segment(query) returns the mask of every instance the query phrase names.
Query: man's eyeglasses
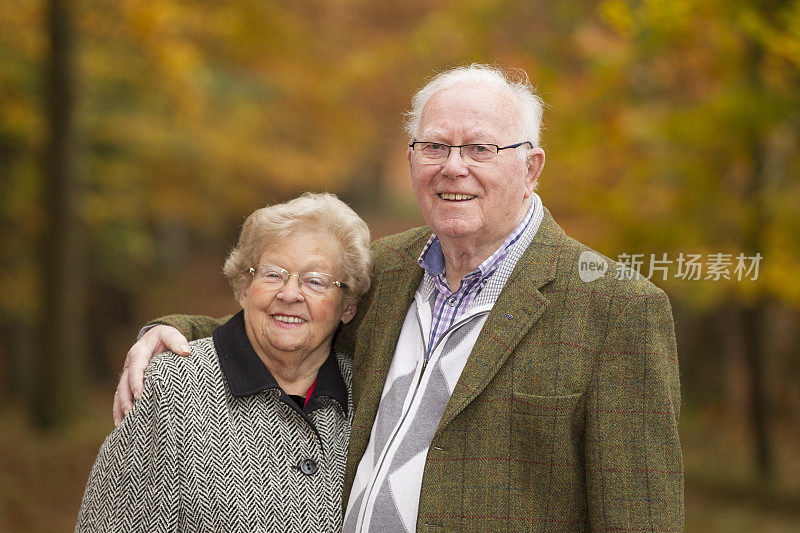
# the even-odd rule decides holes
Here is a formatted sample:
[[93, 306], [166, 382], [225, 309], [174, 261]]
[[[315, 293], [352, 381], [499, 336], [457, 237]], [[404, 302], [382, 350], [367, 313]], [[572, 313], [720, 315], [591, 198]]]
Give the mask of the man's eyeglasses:
[[253, 277], [255, 281], [270, 289], [281, 289], [287, 284], [290, 277], [296, 276], [300, 290], [308, 295], [319, 295], [330, 291], [333, 287], [348, 288], [344, 282], [334, 280], [332, 275], [327, 273], [313, 272], [304, 272], [296, 274], [292, 274], [280, 267], [269, 264], [260, 264], [255, 267], [251, 267], [248, 271]]
[[409, 146], [418, 157], [423, 160], [433, 162], [440, 162], [446, 160], [449, 156], [452, 148], [458, 148], [462, 158], [466, 157], [472, 161], [480, 163], [489, 161], [495, 157], [499, 151], [503, 150], [516, 148], [528, 144], [533, 149], [533, 145], [530, 141], [525, 141], [503, 147], [493, 144], [478, 144], [450, 145], [442, 143], [433, 142], [413, 141]]

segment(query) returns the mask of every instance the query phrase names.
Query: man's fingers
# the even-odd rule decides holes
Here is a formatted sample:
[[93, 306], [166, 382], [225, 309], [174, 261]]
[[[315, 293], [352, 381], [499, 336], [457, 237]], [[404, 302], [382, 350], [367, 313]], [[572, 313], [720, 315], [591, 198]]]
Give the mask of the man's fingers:
[[143, 380], [144, 372], [153, 355], [168, 350], [181, 355], [190, 355], [187, 339], [176, 329], [170, 326], [159, 325], [148, 330], [130, 350], [127, 357], [128, 385], [135, 399], [140, 399], [143, 389]]
[[115, 425], [119, 424], [133, 406], [133, 402], [141, 397], [143, 390], [143, 380], [144, 372], [153, 355], [169, 350], [181, 355], [190, 355], [190, 349], [186, 338], [175, 328], [163, 325], [158, 325], [148, 330], [129, 350], [115, 396], [113, 404], [113, 414]]
[[[124, 418], [133, 406], [134, 394], [131, 388], [131, 374], [130, 370], [132, 365], [146, 366], [158, 341], [158, 335], [149, 335], [150, 330], [131, 347], [126, 356], [124, 365], [117, 388], [115, 392], [113, 404], [113, 416], [116, 427]], [[142, 364], [135, 362], [144, 360]], [[138, 394], [141, 395], [141, 387]]]
[[141, 396], [143, 385], [143, 372], [156, 348], [158, 341], [158, 337], [151, 334], [153, 330], [149, 331], [131, 347], [127, 355], [121, 381], [118, 387], [118, 392], [122, 401], [126, 403]]
[[187, 339], [175, 328], [163, 325], [153, 329], [158, 331], [160, 340], [166, 349], [180, 355], [187, 356], [191, 354]]
[[147, 357], [133, 357], [131, 360], [127, 370], [128, 386], [131, 393], [134, 399], [138, 400], [141, 396], [143, 389], [143, 381], [144, 371], [149, 361], [152, 354], [145, 354]]
[[118, 393], [115, 391], [112, 409], [114, 424], [116, 426], [118, 426], [122, 419], [122, 412], [120, 403], [118, 397]]
[[133, 405], [132, 400], [132, 395], [129, 387], [128, 372], [127, 366], [123, 371], [114, 396], [113, 411], [115, 426], [119, 424], [127, 413], [129, 412]]

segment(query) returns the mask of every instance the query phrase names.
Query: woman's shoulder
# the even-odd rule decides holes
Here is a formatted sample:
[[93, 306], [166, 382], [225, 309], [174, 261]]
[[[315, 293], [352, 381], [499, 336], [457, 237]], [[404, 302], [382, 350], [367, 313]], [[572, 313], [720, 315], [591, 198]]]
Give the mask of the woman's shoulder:
[[188, 378], [216, 377], [220, 372], [218, 357], [211, 337], [195, 340], [189, 343], [191, 353], [187, 357], [168, 351], [155, 355], [148, 366], [145, 375], [145, 379], [151, 379], [168, 380], [172, 378], [184, 381]]
[[[189, 343], [191, 353], [187, 356], [178, 355], [172, 352], [164, 352], [153, 357], [145, 372], [143, 397], [148, 395], [154, 403], [153, 407], [159, 409], [166, 408], [186, 419], [195, 416], [203, 416], [207, 409], [223, 405], [227, 389], [212, 338], [204, 338]], [[174, 408], [179, 405], [180, 409], [174, 412]]]

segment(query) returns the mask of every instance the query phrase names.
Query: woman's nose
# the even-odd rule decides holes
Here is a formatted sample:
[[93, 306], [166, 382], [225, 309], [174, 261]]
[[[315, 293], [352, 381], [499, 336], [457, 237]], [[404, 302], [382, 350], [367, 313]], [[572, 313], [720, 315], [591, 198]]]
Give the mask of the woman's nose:
[[302, 300], [304, 296], [300, 288], [300, 279], [298, 274], [290, 274], [287, 281], [278, 293], [277, 296], [283, 300], [293, 302], [293, 301]]

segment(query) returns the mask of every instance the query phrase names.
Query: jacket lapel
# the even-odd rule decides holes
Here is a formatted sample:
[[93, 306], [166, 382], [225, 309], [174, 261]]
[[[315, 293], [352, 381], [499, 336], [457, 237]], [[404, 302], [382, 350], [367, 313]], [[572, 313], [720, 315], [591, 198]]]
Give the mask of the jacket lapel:
[[420, 246], [408, 251], [407, 259], [400, 261], [398, 265], [380, 272], [373, 281], [375, 293], [374, 299], [375, 315], [369, 322], [372, 327], [370, 332], [359, 331], [360, 335], [366, 334], [370, 337], [367, 345], [368, 355], [362, 359], [365, 365], [362, 383], [354, 383], [354, 400], [356, 407], [353, 432], [356, 433], [360, 427], [370, 429], [374, 422], [383, 388], [405, 318], [424, 272], [415, 261], [421, 250]]
[[554, 279], [557, 263], [565, 235], [546, 208], [544, 217], [535, 237], [520, 259], [492, 309], [472, 350], [439, 424], [438, 432], [479, 395], [496, 374], [520, 341], [533, 326], [547, 307], [548, 302], [539, 289]]

